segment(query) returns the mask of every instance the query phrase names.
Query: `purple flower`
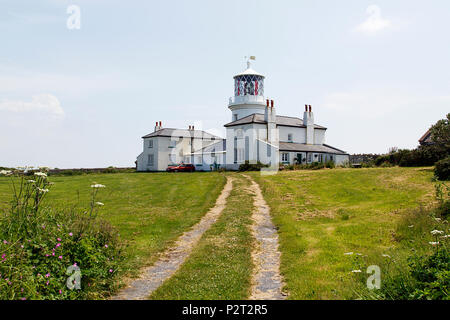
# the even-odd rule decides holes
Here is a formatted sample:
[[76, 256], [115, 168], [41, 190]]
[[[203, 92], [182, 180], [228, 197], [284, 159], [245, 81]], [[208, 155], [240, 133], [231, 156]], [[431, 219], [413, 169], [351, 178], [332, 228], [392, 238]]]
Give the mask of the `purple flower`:
[[8, 243], [5, 239], [3, 242], [4, 244], [8, 244]]
[[61, 242], [61, 238], [57, 238], [57, 241], [60, 242]]
[[50, 277], [50, 273], [48, 273], [44, 276], [47, 278]]
[[61, 260], [63, 257], [61, 256], [57, 257]]
[[111, 269], [109, 269], [109, 272], [112, 273], [114, 271]]
[[56, 248], [60, 247], [61, 245], [61, 243], [57, 243]]
[[59, 294], [62, 294], [62, 290], [59, 290]]
[[105, 248], [108, 248], [108, 246], [109, 245], [105, 244]]
[[73, 236], [73, 233], [71, 232], [70, 231], [69, 236]]

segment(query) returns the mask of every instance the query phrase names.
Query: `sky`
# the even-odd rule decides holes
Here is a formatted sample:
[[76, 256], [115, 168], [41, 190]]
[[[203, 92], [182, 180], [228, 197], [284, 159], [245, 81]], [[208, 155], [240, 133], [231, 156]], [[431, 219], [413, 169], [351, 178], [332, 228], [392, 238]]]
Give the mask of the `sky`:
[[153, 131], [156, 121], [162, 121], [163, 127], [186, 128], [191, 125], [224, 137], [224, 124], [232, 120], [227, 100], [233, 95], [233, 76], [246, 68], [245, 56], [257, 56], [251, 67], [265, 75], [265, 96], [274, 100], [277, 114], [302, 117], [305, 103], [312, 105], [316, 123], [327, 128], [326, 143], [352, 153], [386, 153], [390, 147], [414, 148], [427, 129], [450, 111], [450, 42], [447, 34], [450, 29], [450, 2], [445, 0], [418, 1], [414, 0], [379, 1], [351, 0], [339, 1], [229, 0], [225, 1], [49, 0], [0, 0], [0, 166], [47, 166], [61, 168], [132, 166], [142, 149], [142, 136]]

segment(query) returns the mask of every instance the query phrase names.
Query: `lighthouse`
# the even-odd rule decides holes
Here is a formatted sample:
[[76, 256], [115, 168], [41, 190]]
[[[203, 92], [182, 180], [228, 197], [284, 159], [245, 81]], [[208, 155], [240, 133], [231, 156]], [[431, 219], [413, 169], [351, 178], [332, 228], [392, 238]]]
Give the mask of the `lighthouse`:
[[250, 60], [254, 60], [253, 56], [247, 60], [247, 69], [241, 73], [234, 76], [234, 97], [230, 98], [228, 107], [232, 112], [232, 117], [231, 121], [236, 121], [252, 114], [259, 113], [265, 114], [266, 102], [264, 96], [264, 76], [251, 68]]

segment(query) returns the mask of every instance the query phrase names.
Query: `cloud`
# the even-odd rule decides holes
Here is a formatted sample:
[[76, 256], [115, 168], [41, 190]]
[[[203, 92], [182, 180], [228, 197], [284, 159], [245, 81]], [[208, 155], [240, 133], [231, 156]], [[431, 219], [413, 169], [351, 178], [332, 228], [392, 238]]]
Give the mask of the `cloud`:
[[374, 34], [384, 29], [391, 27], [392, 25], [391, 21], [383, 18], [381, 15], [381, 8], [375, 5], [371, 5], [366, 9], [366, 13], [370, 16], [366, 20], [355, 28], [355, 31], [366, 34]]
[[49, 94], [41, 94], [32, 96], [31, 102], [28, 102], [20, 100], [6, 100], [0, 101], [0, 111], [6, 111], [14, 113], [38, 113], [42, 115], [48, 115], [53, 116], [60, 117], [64, 116], [64, 111], [60, 104], [59, 100], [53, 95]]

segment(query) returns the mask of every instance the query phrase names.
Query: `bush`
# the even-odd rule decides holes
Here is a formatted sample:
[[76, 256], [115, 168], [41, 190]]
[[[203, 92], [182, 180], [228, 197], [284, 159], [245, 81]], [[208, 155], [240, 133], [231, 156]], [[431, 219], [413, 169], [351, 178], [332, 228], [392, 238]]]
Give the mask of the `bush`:
[[450, 157], [446, 157], [448, 158], [439, 161], [435, 163], [435, 168], [434, 172], [437, 179], [442, 180], [449, 180], [450, 178]]
[[[110, 224], [97, 218], [98, 211], [102, 204], [96, 201], [96, 195], [101, 185], [93, 185], [91, 203], [86, 210], [58, 210], [45, 205], [45, 197], [51, 187], [45, 172], [36, 172], [32, 180], [21, 174], [19, 186], [14, 184], [16, 177], [12, 179], [15, 191], [10, 211], [4, 213], [0, 218], [0, 299], [90, 299], [103, 297], [115, 288], [115, 277], [119, 270], [123, 258], [121, 245], [117, 233]], [[73, 285], [77, 278], [74, 274], [78, 269], [81, 273], [81, 279], [74, 289], [70, 289], [66, 281]]]
[[242, 172], [245, 171], [260, 171], [262, 167], [263, 168], [268, 167], [268, 165], [265, 165], [258, 161], [257, 163], [249, 163], [248, 159], [247, 161], [246, 159], [245, 163], [240, 165], [238, 171]]

